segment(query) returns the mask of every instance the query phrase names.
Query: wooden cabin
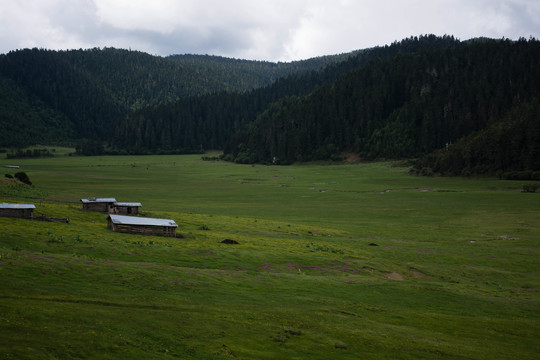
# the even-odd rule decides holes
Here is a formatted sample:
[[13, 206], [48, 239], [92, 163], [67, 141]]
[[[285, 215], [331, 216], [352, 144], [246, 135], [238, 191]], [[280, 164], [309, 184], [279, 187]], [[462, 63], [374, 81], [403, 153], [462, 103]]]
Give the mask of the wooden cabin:
[[24, 218], [31, 219], [34, 217], [33, 212], [36, 206], [32, 204], [20, 204], [4, 203], [0, 203], [0, 217]]
[[139, 209], [143, 205], [139, 202], [116, 202], [113, 204], [113, 208], [108, 211], [113, 214], [135, 215], [139, 215]]
[[108, 227], [114, 231], [119, 232], [138, 234], [167, 236], [174, 237], [176, 236], [176, 229], [178, 226], [173, 220], [167, 219], [148, 218], [142, 217], [120, 215], [110, 214], [107, 219], [108, 221]]
[[117, 200], [114, 198], [88, 198], [86, 199], [81, 199], [83, 206], [83, 210], [87, 210], [103, 212], [110, 212], [114, 208], [114, 204]]

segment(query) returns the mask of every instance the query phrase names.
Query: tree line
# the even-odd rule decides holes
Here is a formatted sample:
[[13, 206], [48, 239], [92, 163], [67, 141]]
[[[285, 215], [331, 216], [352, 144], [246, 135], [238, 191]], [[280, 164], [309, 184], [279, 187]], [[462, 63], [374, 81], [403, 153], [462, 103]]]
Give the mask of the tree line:
[[34, 48], [14, 51], [0, 55], [0, 125], [3, 130], [0, 135], [0, 147], [22, 147], [35, 144], [57, 144], [76, 143], [83, 139], [107, 141], [117, 121], [131, 112], [144, 108], [173, 102], [194, 96], [224, 92], [243, 92], [270, 84], [281, 77], [296, 73], [316, 70], [329, 63], [341, 60], [342, 56], [337, 56], [295, 63], [284, 63], [280, 64], [198, 55], [173, 56], [165, 58], [134, 51], [110, 48], [81, 50], [55, 51]]
[[426, 175], [434, 175], [467, 176], [475, 174], [497, 174], [501, 179], [518, 180], [540, 180], [540, 95], [532, 100], [518, 105], [513, 108], [500, 120], [484, 129], [464, 137], [454, 144], [448, 146], [423, 156], [416, 161], [412, 169], [413, 174]]
[[[540, 93], [540, 45], [536, 39], [507, 40], [479, 39], [460, 41], [451, 36], [425, 35], [351, 53], [287, 63], [274, 63], [229, 59], [215, 56], [179, 55], [163, 58], [126, 50], [102, 49], [63, 51], [28, 49], [0, 55], [0, 124], [4, 130], [0, 136], [0, 145], [5, 147], [30, 145], [29, 141], [56, 144], [66, 141], [77, 141], [77, 153], [92, 155], [105, 153], [122, 154], [142, 154], [197, 153], [209, 149], [224, 149], [223, 159], [244, 163], [290, 163], [298, 161], [338, 160], [347, 152], [355, 153], [366, 159], [419, 157], [418, 170], [452, 174], [485, 171], [479, 164], [464, 161], [452, 171], [431, 163], [423, 156], [439, 149], [458, 149], [460, 139], [497, 126], [517, 126], [518, 122], [503, 121], [509, 112], [526, 105]], [[536, 154], [533, 141], [520, 139], [507, 157], [516, 158], [519, 149], [525, 154]], [[481, 146], [475, 141], [466, 141], [468, 154], [486, 151], [488, 140]], [[518, 168], [536, 168], [535, 161], [514, 161]], [[482, 166], [495, 171], [516, 167]], [[497, 135], [493, 132], [486, 132], [486, 140]], [[534, 115], [526, 126], [534, 128]], [[437, 164], [451, 164], [440, 157]]]
[[135, 153], [179, 153], [196, 152], [206, 149], [224, 149], [227, 153], [232, 140], [236, 139], [270, 107], [276, 107], [275, 103], [282, 103], [291, 97], [307, 96], [319, 88], [330, 85], [342, 77], [348, 77], [350, 72], [376, 61], [388, 60], [399, 54], [411, 54], [424, 49], [452, 48], [460, 45], [459, 41], [450, 36], [438, 37], [430, 35], [418, 38], [409, 38], [391, 45], [354, 52], [343, 56], [343, 61], [330, 63], [326, 62], [326, 66], [319, 70], [305, 71], [280, 78], [269, 85], [246, 92], [224, 92], [178, 100], [173, 103], [143, 109], [131, 113], [118, 121], [110, 142], [112, 147], [122, 152]]
[[308, 95], [284, 98], [273, 104], [257, 117], [256, 121], [245, 126], [232, 136], [225, 148], [225, 158], [242, 163], [279, 161], [283, 163], [324, 159], [337, 159], [345, 152], [353, 152], [367, 159], [418, 157], [456, 142], [461, 138], [496, 123], [514, 107], [530, 100], [540, 93], [540, 43], [534, 39], [514, 41], [482, 39], [434, 49], [425, 49], [409, 54], [398, 54], [389, 59], [377, 59], [351, 72], [328, 85], [317, 89]]

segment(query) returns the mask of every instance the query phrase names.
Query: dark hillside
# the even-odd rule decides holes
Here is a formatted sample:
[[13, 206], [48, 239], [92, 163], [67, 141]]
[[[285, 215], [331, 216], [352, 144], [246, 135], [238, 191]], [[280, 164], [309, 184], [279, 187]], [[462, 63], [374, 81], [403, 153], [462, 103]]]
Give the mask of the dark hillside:
[[[0, 56], [0, 127], [0, 147], [20, 147], [37, 143], [46, 144], [75, 143], [88, 154], [100, 153], [107, 139], [114, 153], [190, 153], [210, 149], [224, 149], [225, 159], [241, 162], [270, 162], [275, 158], [284, 163], [322, 159], [340, 159], [343, 153], [353, 152], [366, 159], [416, 157], [458, 142], [462, 138], [498, 123], [510, 110], [530, 101], [540, 93], [540, 44], [534, 39], [517, 41], [482, 39], [461, 42], [450, 36], [427, 36], [408, 38], [390, 45], [334, 56], [328, 56], [290, 63], [275, 63], [230, 59], [215, 56], [179, 55], [163, 58], [134, 51], [111, 49], [52, 51], [38, 49], [14, 51]], [[518, 148], [511, 150], [511, 158], [531, 153], [530, 142], [518, 140]], [[477, 168], [472, 161], [465, 169]], [[519, 159], [517, 167], [526, 166]]]
[[266, 86], [271, 84], [277, 80], [294, 74], [299, 75], [313, 71], [318, 71], [329, 65], [345, 61], [355, 53], [348, 53], [346, 54], [323, 56], [300, 61], [295, 61], [286, 63], [282, 62], [275, 63], [266, 61], [258, 61], [235, 59], [218, 56], [188, 54], [182, 55], [173, 55], [166, 58], [187, 66], [196, 66], [201, 71], [206, 71], [209, 78], [221, 78], [223, 82], [228, 87], [219, 90], [238, 91], [249, 90]]
[[[431, 35], [418, 38], [410, 38], [387, 46], [374, 48], [334, 57], [324, 57], [286, 64], [263, 64], [270, 70], [278, 66], [282, 68], [292, 67], [298, 72], [286, 77], [282, 77], [270, 85], [244, 93], [230, 94], [217, 94], [179, 100], [175, 103], [157, 107], [144, 109], [130, 114], [118, 122], [111, 143], [117, 149], [137, 153], [193, 152], [203, 149], [223, 149], [233, 134], [245, 124], [253, 123], [257, 117], [273, 103], [286, 97], [308, 95], [316, 89], [328, 85], [357, 68], [361, 68], [373, 61], [387, 60], [399, 54], [407, 54], [428, 49], [454, 48], [461, 46], [460, 42], [449, 36], [441, 37]], [[216, 57], [204, 57], [203, 61], [225, 62], [229, 60]], [[307, 71], [311, 67], [319, 66], [329, 64], [319, 71]], [[344, 57], [344, 61], [331, 63], [330, 60]], [[181, 59], [195, 61], [198, 57], [188, 57]], [[242, 66], [251, 67], [254, 62], [246, 62]]]
[[355, 152], [366, 158], [398, 158], [415, 156], [432, 151], [471, 133], [485, 128], [501, 119], [512, 107], [530, 99], [540, 93], [540, 44], [537, 40], [523, 41], [496, 40], [472, 41], [456, 46], [420, 50], [412, 54], [399, 53], [390, 59], [376, 59], [350, 73], [331, 84], [320, 88], [308, 96], [288, 98], [274, 104], [253, 123], [245, 127], [232, 138], [225, 149], [226, 157], [241, 162], [268, 162], [276, 156], [283, 163], [309, 160], [338, 158], [342, 152]]
[[[63, 51], [53, 51], [35, 48], [15, 51], [0, 56], [0, 77], [3, 94], [0, 116], [4, 131], [1, 146], [24, 146], [34, 141], [49, 143], [72, 141], [85, 138], [103, 141], [107, 139], [116, 121], [130, 112], [144, 107], [173, 102], [188, 97], [221, 92], [243, 92], [267, 84], [296, 70], [293, 66], [260, 62], [254, 62], [205, 56], [195, 56], [180, 58], [163, 58], [139, 52], [111, 48]], [[302, 71], [318, 69], [321, 64], [316, 61], [302, 62]], [[340, 57], [329, 57], [329, 61], [338, 61]]]
[[539, 172], [536, 180], [540, 180], [540, 96], [532, 101], [516, 106], [501, 120], [478, 132], [473, 133], [447, 148], [441, 149], [427, 155], [418, 160], [414, 167], [416, 174], [466, 175], [483, 174], [498, 174], [507, 178], [517, 177], [522, 178], [531, 178], [531, 172]]
[[4, 78], [0, 78], [0, 144], [4, 147], [24, 147], [36, 144], [42, 144], [50, 142], [61, 144], [67, 139], [73, 139], [75, 135], [72, 122], [60, 113], [55, 111], [50, 107], [35, 97], [29, 96], [13, 82]]
[[[25, 113], [41, 113], [40, 107], [45, 108], [51, 113], [51, 117], [61, 119], [65, 127], [74, 129], [74, 136], [97, 138], [104, 138], [106, 134], [106, 126], [114, 119], [118, 118], [127, 111], [126, 107], [114, 101], [115, 96], [105, 85], [97, 80], [95, 76], [73, 64], [69, 58], [58, 52], [34, 49], [14, 52], [0, 56], [0, 77], [5, 78], [4, 84], [9, 87], [14, 87], [8, 93], [22, 92], [25, 97], [33, 100], [25, 103], [25, 108], [21, 108], [15, 113], [4, 112], [2, 115], [5, 122], [18, 127], [17, 117]], [[27, 118], [29, 128], [18, 135], [30, 137], [30, 133], [38, 131], [40, 125]], [[54, 137], [42, 140], [54, 141]], [[10, 101], [18, 101], [16, 96]]]

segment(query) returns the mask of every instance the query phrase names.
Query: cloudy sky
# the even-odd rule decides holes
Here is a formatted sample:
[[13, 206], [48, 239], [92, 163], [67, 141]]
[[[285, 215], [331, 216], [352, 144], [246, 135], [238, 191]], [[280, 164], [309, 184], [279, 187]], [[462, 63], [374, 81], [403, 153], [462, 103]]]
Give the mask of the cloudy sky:
[[540, 37], [540, 0], [535, 0], [0, 0], [0, 54], [23, 48], [72, 49], [100, 47], [128, 48], [162, 56], [188, 53], [218, 55], [237, 58], [274, 61], [288, 61], [339, 53], [386, 44], [411, 36], [424, 34], [453, 35], [462, 40], [480, 36], [499, 38]]

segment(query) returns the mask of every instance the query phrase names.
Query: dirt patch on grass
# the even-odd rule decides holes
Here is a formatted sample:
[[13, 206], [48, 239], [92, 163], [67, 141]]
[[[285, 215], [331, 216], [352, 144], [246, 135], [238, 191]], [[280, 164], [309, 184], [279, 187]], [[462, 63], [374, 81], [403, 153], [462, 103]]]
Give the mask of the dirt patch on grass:
[[14, 185], [21, 184], [21, 182], [14, 178], [7, 178], [4, 176], [2, 177], [0, 177], [0, 186], [9, 186]]
[[395, 280], [404, 280], [403, 276], [400, 274], [396, 272], [387, 273], [385, 277], [388, 279]]

